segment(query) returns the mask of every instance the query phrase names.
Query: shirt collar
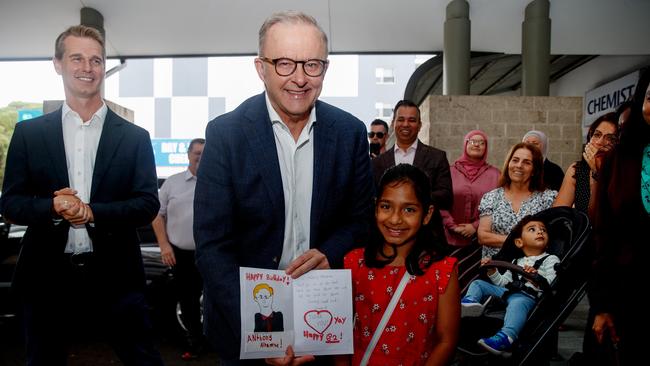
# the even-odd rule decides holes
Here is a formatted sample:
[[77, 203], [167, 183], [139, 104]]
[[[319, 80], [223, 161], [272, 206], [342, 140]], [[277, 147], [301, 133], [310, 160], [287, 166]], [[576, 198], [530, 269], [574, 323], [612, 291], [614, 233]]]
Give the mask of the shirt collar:
[[[90, 125], [94, 120], [99, 127], [103, 126], [107, 113], [108, 109], [104, 101], [102, 101], [102, 105], [92, 116], [89, 121], [82, 121], [82, 125]], [[64, 102], [62, 109], [62, 120], [65, 120], [69, 113], [73, 113], [75, 116], [80, 118], [79, 114], [75, 111], [71, 109], [67, 102]]]
[[398, 147], [397, 143], [395, 143], [395, 151], [403, 151], [405, 154], [409, 152], [417, 149], [418, 141], [417, 137], [413, 144], [410, 145], [405, 151]]
[[536, 256], [528, 256], [527, 258], [536, 260], [542, 258], [542, 257], [547, 255], [547, 253], [545, 252], [542, 253]]
[[185, 181], [188, 181], [192, 179], [196, 179], [196, 178], [191, 172], [188, 168], [184, 173], [184, 177]]
[[[275, 110], [272, 105], [268, 96], [268, 93], [265, 93], [265, 97], [267, 109], [269, 114], [269, 118], [273, 124], [280, 123], [286, 127], [286, 122], [282, 121], [279, 115]], [[309, 118], [307, 123], [305, 127], [306, 127], [307, 131], [311, 131], [311, 129], [316, 121], [316, 107], [315, 104], [311, 110]]]

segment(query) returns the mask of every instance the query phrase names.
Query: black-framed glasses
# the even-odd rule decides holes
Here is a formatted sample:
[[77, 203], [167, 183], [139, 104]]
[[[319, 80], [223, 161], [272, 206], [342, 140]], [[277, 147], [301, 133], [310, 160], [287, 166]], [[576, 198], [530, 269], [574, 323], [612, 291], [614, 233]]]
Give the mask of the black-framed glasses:
[[372, 131], [367, 133], [369, 138], [374, 138], [375, 136], [375, 135], [380, 139], [384, 138], [385, 134], [384, 132], [376, 132]]
[[270, 64], [274, 65], [276, 73], [280, 76], [288, 76], [294, 73], [297, 67], [297, 64], [302, 64], [302, 67], [305, 74], [312, 77], [319, 77], [324, 73], [329, 62], [328, 60], [310, 59], [303, 61], [298, 61], [287, 58], [282, 58], [270, 59], [266, 57], [260, 56], [259, 59]]

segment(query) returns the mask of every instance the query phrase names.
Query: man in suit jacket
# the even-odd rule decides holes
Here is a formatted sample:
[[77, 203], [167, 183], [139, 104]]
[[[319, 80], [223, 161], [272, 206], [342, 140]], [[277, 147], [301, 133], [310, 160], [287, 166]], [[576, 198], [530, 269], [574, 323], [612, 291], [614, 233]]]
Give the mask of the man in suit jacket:
[[375, 184], [377, 186], [382, 175], [389, 168], [401, 163], [406, 163], [416, 166], [425, 172], [431, 180], [431, 195], [435, 210], [432, 218], [435, 232], [444, 239], [444, 231], [439, 210], [443, 209], [447, 210], [451, 208], [453, 199], [452, 183], [449, 165], [445, 152], [422, 143], [417, 137], [422, 125], [419, 108], [416, 104], [408, 100], [401, 100], [395, 105], [392, 123], [396, 138], [396, 142], [394, 146], [372, 161]]
[[[284, 270], [295, 278], [310, 270], [341, 267], [343, 256], [366, 236], [371, 209], [372, 179], [365, 125], [350, 114], [318, 100], [327, 66], [327, 38], [314, 19], [306, 14], [295, 12], [273, 14], [261, 27], [259, 57], [255, 59], [256, 69], [265, 86], [266, 92], [248, 99], [233, 111], [210, 121], [206, 131], [206, 144], [198, 174], [195, 197], [194, 231], [197, 248], [197, 264], [204, 280], [204, 315], [206, 336], [217, 349], [223, 365], [238, 365], [240, 334], [239, 266]], [[292, 358], [293, 352], [289, 348], [284, 363], [309, 361], [311, 357]]]
[[74, 25], [57, 37], [54, 67], [63, 78], [66, 100], [62, 108], [44, 116], [17, 124], [8, 152], [0, 210], [9, 221], [28, 226], [22, 242], [22, 246], [14, 277], [13, 287], [19, 297], [24, 317], [28, 365], [66, 365], [66, 342], [81, 324], [91, 328], [105, 324], [108, 337], [117, 353], [125, 365], [162, 365], [162, 361], [153, 344], [143, 296], [145, 280], [136, 227], [150, 223], [158, 209], [156, 176], [150, 139], [146, 131], [126, 121], [107, 108], [100, 93], [105, 71], [105, 50], [102, 36], [95, 29]]

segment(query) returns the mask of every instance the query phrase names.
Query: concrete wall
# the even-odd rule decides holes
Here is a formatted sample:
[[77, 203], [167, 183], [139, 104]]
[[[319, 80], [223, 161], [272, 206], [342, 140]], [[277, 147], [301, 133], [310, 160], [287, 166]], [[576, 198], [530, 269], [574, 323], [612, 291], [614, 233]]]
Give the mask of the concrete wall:
[[565, 169], [580, 156], [582, 146], [580, 125], [582, 118], [582, 97], [531, 97], [505, 96], [429, 96], [421, 107], [429, 111], [423, 114], [423, 132], [428, 122], [429, 144], [446, 151], [451, 164], [462, 154], [463, 140], [466, 133], [474, 129], [481, 129], [488, 135], [489, 141], [488, 161], [500, 169], [510, 147], [519, 142], [527, 131], [535, 129], [545, 132], [549, 139], [549, 147], [548, 158]]

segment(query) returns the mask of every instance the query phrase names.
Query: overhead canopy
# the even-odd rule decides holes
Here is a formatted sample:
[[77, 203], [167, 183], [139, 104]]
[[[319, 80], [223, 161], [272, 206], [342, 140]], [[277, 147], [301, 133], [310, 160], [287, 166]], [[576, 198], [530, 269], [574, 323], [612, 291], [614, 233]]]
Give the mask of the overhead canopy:
[[[80, 23], [80, 9], [84, 6], [96, 9], [104, 16], [108, 56], [121, 58], [144, 57], [227, 55], [255, 54], [257, 50], [257, 32], [264, 19], [275, 11], [290, 9], [301, 10], [315, 17], [329, 36], [331, 53], [429, 53], [443, 50], [443, 28], [448, 0], [275, 0], [271, 1], [253, 0], [110, 0], [2, 0], [0, 7], [0, 60], [47, 59], [52, 57], [54, 38], [68, 26]], [[551, 0], [550, 16], [552, 21], [551, 53], [559, 55], [631, 55], [650, 54], [650, 43], [646, 38], [650, 31], [650, 0]], [[473, 52], [521, 53], [521, 30], [525, 7], [531, 0], [470, 0], [471, 42]]]

